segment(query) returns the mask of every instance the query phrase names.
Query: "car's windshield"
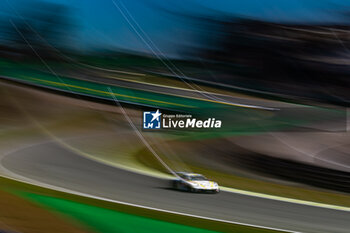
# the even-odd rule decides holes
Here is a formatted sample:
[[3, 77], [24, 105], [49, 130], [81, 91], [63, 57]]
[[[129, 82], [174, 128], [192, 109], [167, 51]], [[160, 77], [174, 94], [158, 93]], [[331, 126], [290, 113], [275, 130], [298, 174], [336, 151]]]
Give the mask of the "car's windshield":
[[195, 175], [197, 176], [188, 176], [188, 180], [196, 181], [207, 180], [207, 178], [203, 176], [199, 175]]

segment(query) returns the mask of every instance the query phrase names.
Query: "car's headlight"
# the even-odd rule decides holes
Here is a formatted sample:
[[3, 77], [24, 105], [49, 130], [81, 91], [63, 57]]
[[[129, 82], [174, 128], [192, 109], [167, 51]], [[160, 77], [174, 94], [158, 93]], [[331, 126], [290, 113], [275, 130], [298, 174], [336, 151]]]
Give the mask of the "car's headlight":
[[197, 183], [190, 183], [193, 187], [198, 188], [200, 185]]

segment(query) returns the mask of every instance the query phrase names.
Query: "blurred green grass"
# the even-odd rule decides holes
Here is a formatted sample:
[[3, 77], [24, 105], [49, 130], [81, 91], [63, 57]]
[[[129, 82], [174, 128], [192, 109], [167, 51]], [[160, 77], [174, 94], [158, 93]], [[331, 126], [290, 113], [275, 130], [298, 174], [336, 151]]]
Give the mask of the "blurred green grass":
[[[268, 230], [264, 229], [203, 219], [158, 211], [104, 201], [61, 192], [44, 188], [2, 177], [0, 177], [0, 185], [1, 189], [29, 199], [44, 206], [49, 209], [56, 211], [63, 215], [72, 217], [86, 224], [94, 229], [98, 232], [116, 232], [120, 231], [127, 232], [188, 232], [194, 233], [217, 232], [257, 233], [270, 233], [279, 231]], [[141, 225], [139, 227], [135, 226], [136, 222]], [[146, 228], [138, 228], [144, 226]]]

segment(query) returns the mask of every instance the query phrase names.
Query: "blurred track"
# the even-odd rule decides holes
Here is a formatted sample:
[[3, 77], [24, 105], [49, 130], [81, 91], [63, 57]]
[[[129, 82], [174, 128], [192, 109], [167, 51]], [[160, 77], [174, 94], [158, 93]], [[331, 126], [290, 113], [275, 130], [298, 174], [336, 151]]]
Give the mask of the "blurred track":
[[192, 98], [199, 99], [206, 101], [213, 101], [217, 102], [221, 104], [227, 104], [236, 106], [253, 108], [271, 110], [275, 110], [279, 107], [288, 107], [295, 106], [293, 104], [275, 101], [269, 101], [265, 99], [241, 97], [229, 95], [220, 94], [211, 92], [204, 91], [197, 85], [193, 83], [188, 82], [187, 85], [189, 89], [185, 88], [181, 88], [150, 83], [130, 80], [118, 78], [109, 78], [89, 76], [84, 76], [84, 80], [95, 82], [101, 82], [104, 84], [140, 90], [151, 92], [160, 93], [168, 95], [180, 96], [188, 98]]
[[[187, 89], [147, 83], [143, 82], [114, 78], [109, 78], [90, 76], [86, 75], [77, 79], [68, 78], [44, 77], [38, 78], [34, 75], [35, 78], [23, 76], [19, 77], [0, 76], [0, 79], [10, 80], [19, 83], [23, 83], [32, 86], [37, 86], [70, 93], [75, 93], [79, 95], [85, 95], [97, 98], [110, 99], [111, 96], [105, 92], [107, 87], [111, 87], [120, 88], [114, 91], [123, 95], [118, 96], [118, 101], [139, 105], [145, 105], [155, 107], [164, 107], [174, 109], [179, 108], [188, 110], [200, 106], [205, 107], [220, 106], [227, 106], [248, 108], [270, 110], [278, 110], [279, 107], [296, 107], [294, 104], [255, 98], [241, 97], [220, 94], [203, 91], [195, 89]], [[144, 93], [148, 93], [145, 97]], [[192, 106], [185, 106], [187, 105], [194, 105]]]
[[98, 163], [73, 153], [58, 145], [50, 142], [26, 148], [8, 155], [1, 160], [2, 166], [20, 177], [26, 177], [44, 183], [67, 189], [101, 197], [157, 208], [190, 214], [220, 219], [301, 232], [313, 232], [342, 233], [349, 232], [350, 226], [350, 212], [340, 211], [283, 202], [225, 192], [215, 195], [195, 194], [177, 191], [170, 188], [168, 181], [133, 173]]

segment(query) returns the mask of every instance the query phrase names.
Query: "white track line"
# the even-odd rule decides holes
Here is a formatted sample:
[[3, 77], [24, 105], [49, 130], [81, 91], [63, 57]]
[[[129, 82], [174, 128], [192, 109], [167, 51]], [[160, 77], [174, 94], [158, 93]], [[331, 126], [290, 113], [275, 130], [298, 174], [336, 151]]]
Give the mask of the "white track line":
[[[262, 198], [276, 201], [280, 201], [294, 204], [303, 205], [314, 207], [323, 208], [340, 211], [350, 212], [350, 207], [328, 204], [316, 202], [297, 199], [279, 196], [261, 193], [251, 191], [243, 190], [235, 188], [220, 186], [220, 190], [222, 191], [254, 197]], [[77, 149], [62, 141], [58, 141], [62, 146], [67, 148], [73, 151], [77, 154], [81, 156], [99, 163], [125, 170], [135, 173], [152, 177], [160, 179], [169, 179], [172, 177], [164, 173], [158, 172], [154, 172], [138, 169], [124, 165], [117, 164], [106, 160], [96, 158], [95, 156], [88, 154]]]
[[264, 226], [233, 221], [226, 220], [208, 217], [197, 215], [180, 212], [168, 210], [157, 208], [141, 205], [131, 203], [98, 196], [80, 192], [65, 188], [57, 186], [52, 185], [22, 176], [15, 173], [9, 170], [2, 165], [2, 160], [8, 155], [20, 150], [47, 143], [48, 141], [44, 142], [17, 149], [2, 155], [0, 159], [0, 170], [5, 174], [0, 174], [0, 177], [6, 178], [20, 182], [53, 190], [66, 193], [80, 196], [98, 200], [105, 201], [113, 203], [126, 205], [134, 207], [152, 210], [162, 212], [179, 215], [202, 219], [207, 220], [219, 222], [239, 225], [277, 231], [292, 233], [300, 233], [302, 232]]

